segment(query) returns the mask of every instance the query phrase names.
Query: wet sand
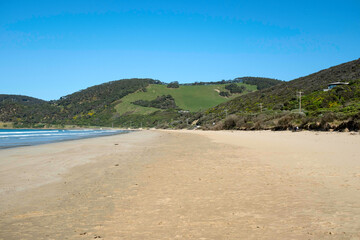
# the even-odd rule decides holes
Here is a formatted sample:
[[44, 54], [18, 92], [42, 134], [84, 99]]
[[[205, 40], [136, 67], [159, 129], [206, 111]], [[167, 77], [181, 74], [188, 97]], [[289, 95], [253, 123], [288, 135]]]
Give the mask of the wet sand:
[[347, 133], [282, 132], [180, 131], [142, 131], [128, 134], [67, 142], [4, 150], [0, 150], [0, 239], [194, 239], [360, 239], [360, 135]]

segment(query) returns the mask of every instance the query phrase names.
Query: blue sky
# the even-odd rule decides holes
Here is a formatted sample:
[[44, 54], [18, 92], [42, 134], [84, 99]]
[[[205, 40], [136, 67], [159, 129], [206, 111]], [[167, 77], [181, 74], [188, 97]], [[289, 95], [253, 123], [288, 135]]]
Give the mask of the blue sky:
[[214, 0], [140, 1], [82, 0], [62, 1], [44, 0], [32, 1], [0, 0], [0, 94], [23, 94], [47, 100], [55, 99], [93, 85], [124, 78], [149, 77], [166, 82], [177, 81], [182, 83], [200, 81], [215, 81], [244, 76], [270, 77], [288, 81], [345, 62], [358, 59], [360, 55], [360, 1], [356, 0], [330, 1], [248, 1]]

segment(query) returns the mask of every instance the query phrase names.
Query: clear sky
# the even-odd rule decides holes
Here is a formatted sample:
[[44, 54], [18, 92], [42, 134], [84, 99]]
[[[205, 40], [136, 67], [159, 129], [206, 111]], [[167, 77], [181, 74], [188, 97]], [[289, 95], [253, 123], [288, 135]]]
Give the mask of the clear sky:
[[244, 76], [270, 77], [288, 81], [342, 63], [360, 58], [360, 0], [354, 0], [311, 0], [291, 1], [287, 0], [275, 1], [195, 0], [130, 0], [126, 1], [96, 0], [0, 0], [0, 94], [21, 94], [49, 100], [54, 99], [97, 84], [124, 78], [148, 77], [166, 82], [177, 81], [182, 83], [200, 81], [215, 81]]

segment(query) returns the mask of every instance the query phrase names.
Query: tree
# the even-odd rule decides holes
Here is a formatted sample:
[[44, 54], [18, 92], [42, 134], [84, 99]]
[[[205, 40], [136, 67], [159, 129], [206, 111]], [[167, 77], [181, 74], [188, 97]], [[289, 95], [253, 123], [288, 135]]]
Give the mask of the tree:
[[245, 87], [243, 86], [239, 86], [235, 83], [231, 83], [231, 84], [225, 86], [225, 89], [229, 90], [231, 94], [232, 93], [242, 93], [245, 89]]
[[218, 94], [221, 96], [225, 97], [229, 97], [230, 95], [230, 93], [226, 91], [222, 91]]
[[178, 81], [176, 81], [169, 83], [167, 86], [167, 88], [179, 88], [180, 85], [179, 85]]

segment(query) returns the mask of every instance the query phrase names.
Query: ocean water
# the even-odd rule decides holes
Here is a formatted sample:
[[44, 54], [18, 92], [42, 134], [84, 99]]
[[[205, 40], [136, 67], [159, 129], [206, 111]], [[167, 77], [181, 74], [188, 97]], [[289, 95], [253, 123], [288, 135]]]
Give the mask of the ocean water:
[[89, 138], [102, 136], [106, 136], [130, 132], [125, 130], [73, 130], [51, 129], [42, 130], [28, 129], [0, 129], [0, 149], [16, 147], [23, 146], [28, 146], [49, 143], [71, 140]]

